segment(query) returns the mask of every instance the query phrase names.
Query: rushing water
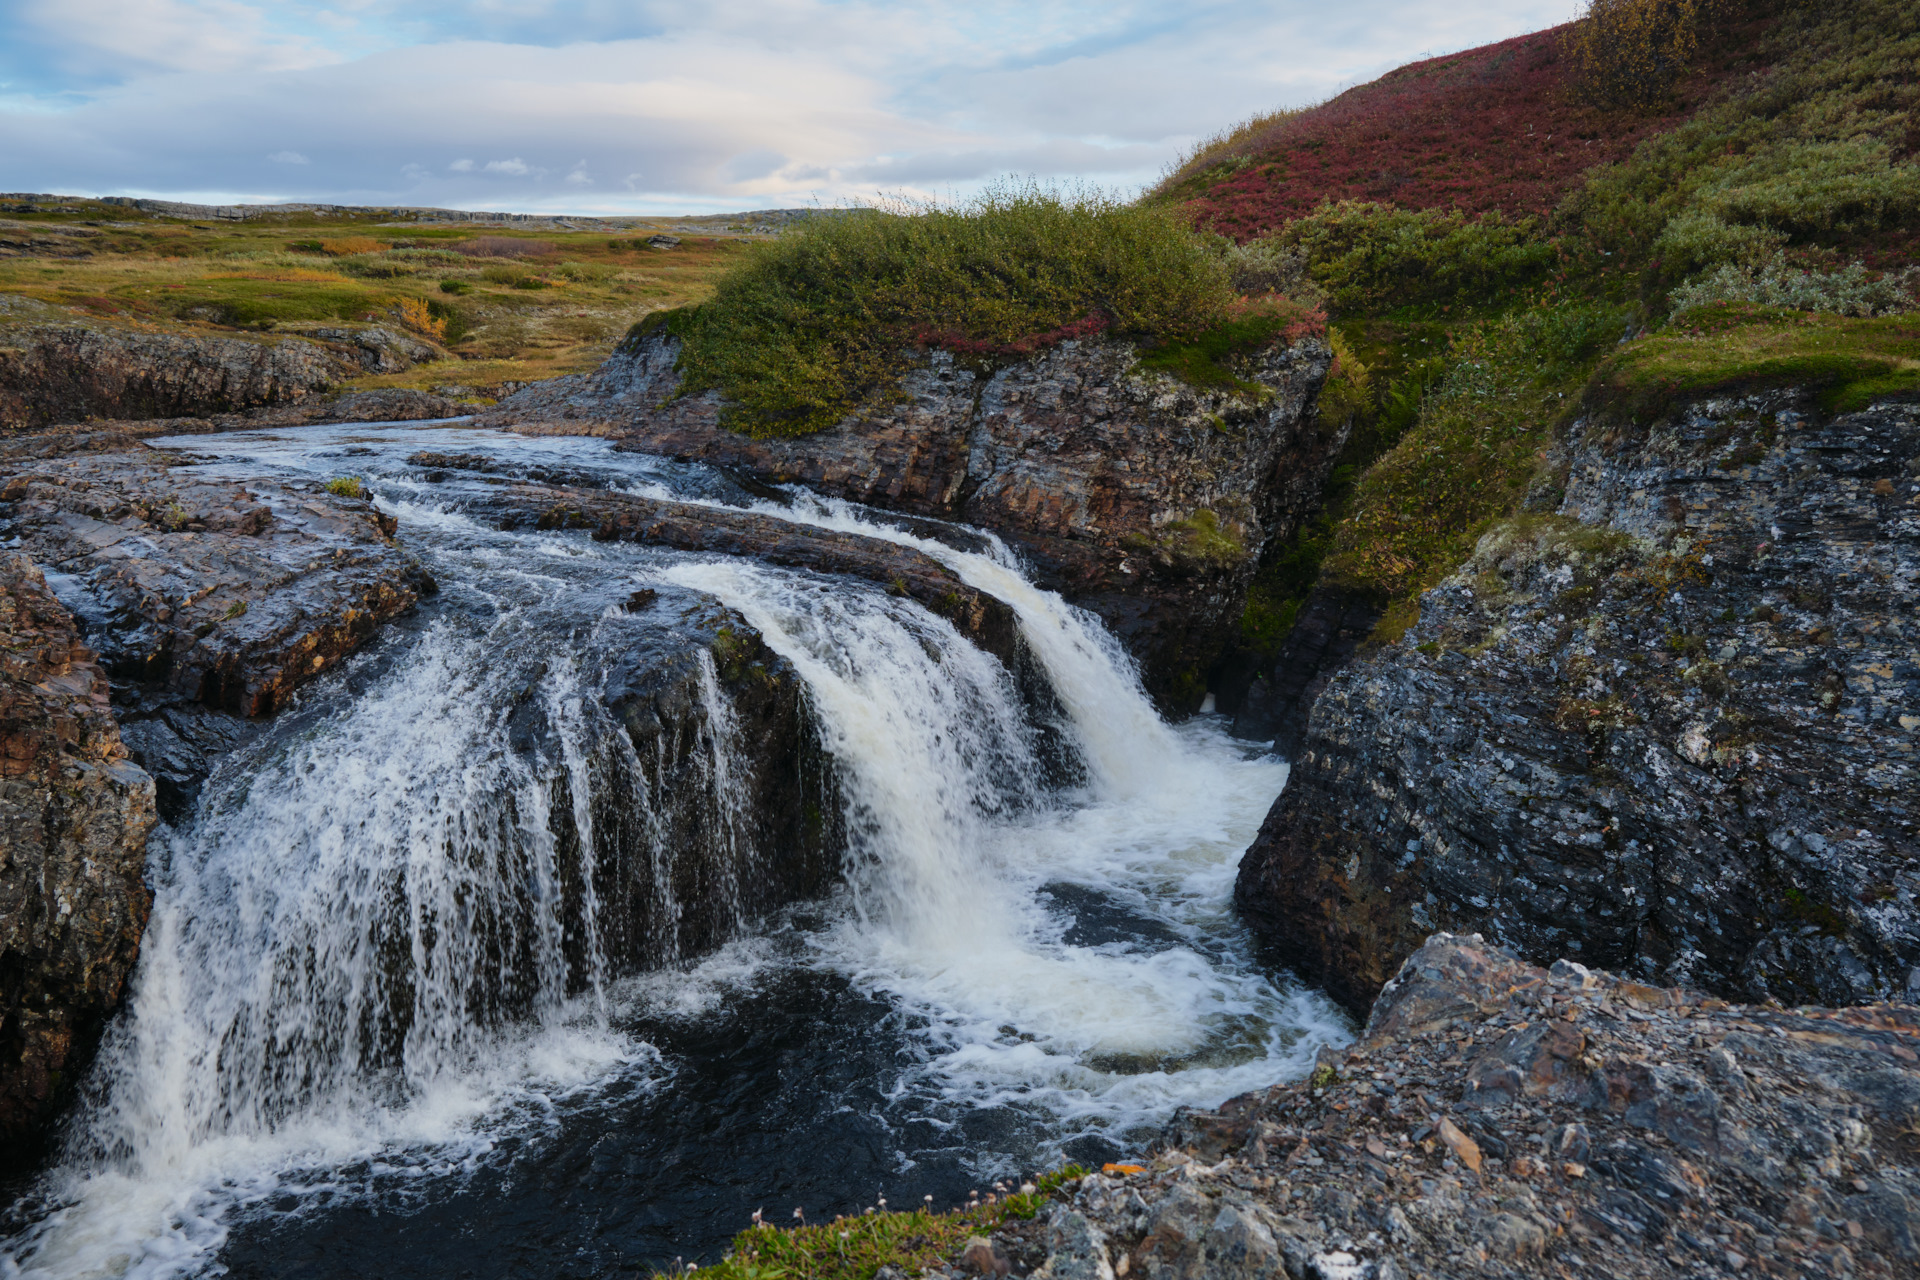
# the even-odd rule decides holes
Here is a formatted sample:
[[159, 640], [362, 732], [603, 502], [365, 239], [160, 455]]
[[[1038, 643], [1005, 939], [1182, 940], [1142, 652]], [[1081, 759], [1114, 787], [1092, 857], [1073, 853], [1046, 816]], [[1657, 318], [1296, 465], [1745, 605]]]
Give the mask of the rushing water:
[[[438, 600], [298, 697], [264, 734], [222, 760], [191, 817], [153, 841], [154, 913], [126, 1009], [111, 1031], [61, 1157], [14, 1205], [0, 1275], [516, 1276], [628, 1274], [716, 1252], [756, 1208], [819, 1215], [930, 1196], [943, 1205], [1004, 1174], [1133, 1149], [1179, 1104], [1210, 1104], [1303, 1070], [1316, 1044], [1346, 1034], [1328, 1002], [1261, 968], [1228, 907], [1234, 865], [1285, 778], [1285, 766], [1229, 740], [1210, 717], [1169, 727], [1151, 711], [1124, 656], [1094, 620], [1031, 585], [1001, 546], [964, 551], [804, 495], [769, 514], [913, 544], [1012, 606], [1053, 697], [1029, 706], [1007, 671], [921, 607], [863, 584], [556, 533], [502, 533], [459, 513], [484, 482], [462, 475], [434, 484], [403, 460], [415, 450], [480, 451], [522, 468], [565, 467], [581, 481], [743, 506], [752, 500], [717, 474], [576, 439], [528, 439], [443, 424], [305, 429], [167, 441], [209, 473], [233, 477], [361, 475], [444, 587]], [[704, 958], [681, 959], [669, 868], [687, 831], [724, 852], [719, 897], [783, 851], [750, 847], [734, 713], [702, 652], [697, 733], [680, 761], [644, 759], [602, 702], [612, 668], [666, 622], [615, 607], [639, 585], [672, 602], [724, 604], [797, 670], [844, 808], [849, 846], [840, 890], [765, 920], [729, 916], [736, 940]], [[648, 972], [620, 973], [603, 935], [617, 913], [596, 896], [594, 867], [617, 856], [647, 881]], [[1043, 757], [1062, 740], [1076, 762], [1067, 785]]]

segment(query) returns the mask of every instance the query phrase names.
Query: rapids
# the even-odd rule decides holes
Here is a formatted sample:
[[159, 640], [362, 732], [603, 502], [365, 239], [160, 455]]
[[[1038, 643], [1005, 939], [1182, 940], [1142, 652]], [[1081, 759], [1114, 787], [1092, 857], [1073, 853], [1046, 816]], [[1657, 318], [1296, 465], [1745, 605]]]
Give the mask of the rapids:
[[[785, 506], [754, 498], [717, 473], [578, 439], [524, 438], [451, 424], [363, 424], [156, 441], [220, 477], [360, 475], [443, 591], [222, 760], [186, 820], [155, 835], [150, 856], [156, 903], [132, 989], [52, 1164], [15, 1188], [0, 1244], [0, 1276], [538, 1276], [628, 1274], [716, 1255], [755, 1208], [814, 1217], [930, 1195], [943, 1206], [1002, 1175], [1136, 1150], [1171, 1113], [1304, 1072], [1317, 1045], [1349, 1034], [1331, 1004], [1256, 959], [1228, 903], [1235, 864], [1285, 780], [1286, 766], [1229, 739], [1213, 716], [1170, 727], [1152, 711], [1124, 654], [1094, 619], [1035, 587], [997, 541], [902, 532], [876, 514], [798, 494]], [[737, 768], [740, 728], [703, 650], [697, 732], [673, 767], [642, 758], [602, 701], [615, 660], [663, 623], [617, 604], [642, 586], [683, 607], [725, 606], [793, 667], [847, 816], [841, 884], [826, 898], [755, 917], [738, 890], [783, 851], [755, 847]], [[572, 481], [668, 494], [911, 543], [1013, 607], [1048, 690], [1039, 698], [934, 614], [864, 583], [551, 532], [500, 531], [460, 514], [471, 475], [429, 483], [405, 457], [420, 449], [484, 452], [512, 468], [565, 468]], [[718, 848], [726, 945], [696, 955], [678, 932], [688, 910], [665, 873], [688, 830]], [[647, 863], [645, 968], [614, 962], [592, 866], [614, 852]]]

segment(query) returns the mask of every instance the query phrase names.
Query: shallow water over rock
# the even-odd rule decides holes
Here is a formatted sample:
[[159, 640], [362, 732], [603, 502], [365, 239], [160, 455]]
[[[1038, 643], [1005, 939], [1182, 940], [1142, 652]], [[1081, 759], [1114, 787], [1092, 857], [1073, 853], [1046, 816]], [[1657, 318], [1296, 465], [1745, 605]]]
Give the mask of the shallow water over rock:
[[[164, 442], [207, 480], [271, 480], [284, 490], [357, 475], [441, 592], [210, 763], [188, 812], [153, 845], [154, 917], [131, 999], [111, 1034], [61, 1160], [14, 1206], [0, 1274], [420, 1275], [605, 1275], [714, 1255], [755, 1209], [818, 1216], [929, 1195], [944, 1205], [1000, 1175], [1137, 1147], [1180, 1104], [1207, 1105], [1305, 1069], [1317, 1044], [1347, 1033], [1325, 1000], [1260, 967], [1228, 906], [1234, 864], [1286, 776], [1205, 718], [1170, 728], [1154, 716], [1125, 657], [1095, 621], [1031, 586], [1005, 551], [964, 531], [874, 524], [858, 509], [745, 490], [720, 473], [576, 440], [528, 439], [442, 423], [270, 431]], [[909, 552], [1018, 619], [1011, 668], [909, 592], [861, 575], [670, 549], [563, 527], [499, 529], [499, 491], [516, 480], [746, 509], [810, 535]], [[408, 461], [421, 455], [488, 457], [484, 469]]]

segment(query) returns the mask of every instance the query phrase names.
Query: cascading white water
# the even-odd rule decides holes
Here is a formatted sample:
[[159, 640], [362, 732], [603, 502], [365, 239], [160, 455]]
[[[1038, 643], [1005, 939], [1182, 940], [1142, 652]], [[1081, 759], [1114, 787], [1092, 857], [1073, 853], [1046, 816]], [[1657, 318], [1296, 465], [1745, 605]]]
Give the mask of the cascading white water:
[[[1028, 583], [1009, 563], [914, 540], [1017, 608], [1023, 632], [1058, 690], [1091, 773], [1090, 796], [1048, 799], [1031, 782], [1042, 772], [1007, 673], [925, 609], [863, 587], [822, 596], [816, 588], [739, 562], [676, 564], [662, 578], [724, 600], [802, 673], [839, 770], [854, 836], [848, 888], [856, 913], [822, 941], [830, 961], [861, 983], [920, 1010], [931, 1031], [926, 1081], [947, 1094], [1000, 1103], [1015, 1097], [1122, 1131], [1172, 1102], [1206, 1103], [1272, 1076], [1275, 1058], [1341, 1031], [1307, 996], [1277, 992], [1255, 966], [1206, 953], [1204, 939], [1224, 931], [1232, 864], [1284, 777], [1285, 765], [1171, 729], [1153, 713], [1129, 664], [1089, 618]], [[1069, 922], [1046, 908], [1046, 885], [1063, 881], [1122, 896], [1173, 934], [1167, 946], [1073, 945], [1065, 937]]]
[[[789, 851], [752, 849], [737, 725], [708, 654], [698, 655], [699, 769], [674, 773], [664, 735], [642, 751], [607, 715], [577, 648], [541, 653], [540, 675], [503, 658], [518, 618], [565, 578], [651, 581], [705, 593], [736, 611], [798, 674], [837, 781], [849, 846], [843, 909], [798, 937], [801, 962], [901, 1011], [904, 1065], [873, 1086], [908, 1119], [1005, 1109], [1038, 1118], [1044, 1142], [979, 1160], [1043, 1159], [1080, 1134], [1136, 1138], [1181, 1103], [1207, 1105], [1305, 1067], [1316, 1043], [1346, 1034], [1329, 1004], [1274, 983], [1247, 954], [1229, 905], [1233, 866], [1285, 778], [1284, 764], [1250, 756], [1204, 721], [1171, 728], [1152, 711], [1127, 656], [1094, 619], [1031, 585], [1003, 545], [972, 554], [867, 521], [855, 508], [805, 497], [765, 513], [911, 544], [1010, 606], [1066, 717], [1062, 731], [1086, 781], [1066, 794], [1048, 791], [1039, 735], [1006, 670], [919, 606], [867, 587], [743, 563], [619, 553], [574, 535], [504, 536], [422, 501], [424, 487], [395, 466], [403, 529], [438, 538], [435, 574], [475, 603], [434, 624], [353, 697], [319, 697], [306, 721], [224, 761], [192, 826], [157, 843], [155, 911], [127, 1011], [109, 1036], [69, 1161], [48, 1179], [32, 1228], [0, 1246], [0, 1276], [189, 1275], [215, 1259], [236, 1212], [293, 1186], [377, 1199], [379, 1178], [456, 1179], [517, 1124], [559, 1126], [556, 1098], [599, 1099], [618, 1081], [671, 1090], [670, 1069], [622, 1021], [756, 970], [738, 948], [683, 975], [615, 982], [605, 954], [609, 912], [589, 863], [611, 842], [640, 843], [652, 963], [680, 955], [672, 826], [647, 778], [696, 777], [720, 853], [711, 892], [738, 905], [743, 870]], [[234, 441], [299, 472], [332, 473], [315, 432]], [[535, 688], [546, 732], [533, 752], [511, 742], [510, 707]], [[393, 455], [440, 442], [414, 428], [394, 428]], [[490, 448], [551, 450], [552, 443], [499, 438]]]

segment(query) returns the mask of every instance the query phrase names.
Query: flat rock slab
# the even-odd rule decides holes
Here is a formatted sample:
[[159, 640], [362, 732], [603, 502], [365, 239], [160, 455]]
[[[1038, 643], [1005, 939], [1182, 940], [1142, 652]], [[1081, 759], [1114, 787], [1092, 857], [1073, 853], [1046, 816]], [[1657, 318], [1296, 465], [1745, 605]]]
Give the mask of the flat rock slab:
[[[688, 552], [705, 552], [753, 558], [772, 564], [864, 579], [913, 599], [949, 621], [978, 646], [1012, 667], [1018, 647], [1018, 624], [1007, 604], [968, 585], [957, 574], [916, 549], [860, 534], [823, 529], [755, 512], [596, 490], [516, 483], [492, 489], [468, 507], [508, 528], [523, 525], [544, 529], [588, 528], [596, 539], [630, 541]], [[437, 466], [450, 459], [435, 455]]]
[[47, 569], [89, 627], [115, 680], [244, 716], [268, 715], [295, 689], [361, 646], [388, 619], [413, 606], [433, 585], [417, 563], [393, 541], [394, 524], [365, 501], [275, 482], [226, 483], [178, 472], [166, 455], [139, 450], [16, 461], [0, 488], [0, 524], [17, 547]]

